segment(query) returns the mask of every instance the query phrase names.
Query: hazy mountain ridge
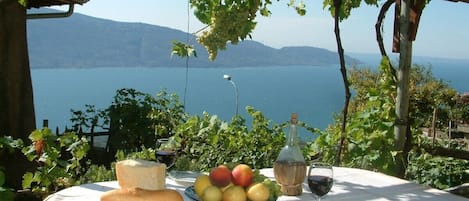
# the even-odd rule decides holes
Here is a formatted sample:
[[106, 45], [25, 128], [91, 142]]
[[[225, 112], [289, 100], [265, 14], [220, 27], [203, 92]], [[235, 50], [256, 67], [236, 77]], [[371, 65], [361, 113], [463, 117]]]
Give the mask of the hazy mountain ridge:
[[[101, 67], [174, 67], [185, 66], [185, 59], [170, 55], [173, 40], [186, 41], [187, 34], [181, 31], [165, 27], [141, 23], [120, 22], [92, 17], [76, 13], [67, 18], [51, 19], [28, 20], [28, 40], [30, 64], [32, 68], [78, 68]], [[189, 65], [193, 67], [222, 67], [261, 66], [277, 66], [300, 65], [323, 66], [338, 64], [338, 53], [324, 49], [312, 47], [287, 47], [279, 49], [272, 48], [255, 41], [248, 40], [241, 42], [237, 45], [229, 45], [225, 51], [219, 51], [216, 61], [210, 63], [206, 50], [196, 42], [195, 36], [190, 35], [190, 42], [195, 45], [198, 56], [197, 58], [191, 58]], [[347, 61], [354, 63], [359, 61], [347, 56]]]

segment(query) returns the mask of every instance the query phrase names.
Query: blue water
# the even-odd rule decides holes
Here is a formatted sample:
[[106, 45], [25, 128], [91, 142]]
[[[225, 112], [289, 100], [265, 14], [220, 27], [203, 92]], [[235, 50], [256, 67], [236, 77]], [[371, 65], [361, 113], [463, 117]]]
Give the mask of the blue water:
[[[453, 88], [462, 93], [465, 92], [469, 92], [469, 83], [468, 79], [469, 73], [469, 59], [451, 59], [439, 58], [421, 57], [415, 56], [412, 61], [415, 64], [423, 66], [427, 68], [431, 68], [433, 75], [437, 78], [441, 79], [449, 84]], [[376, 67], [380, 61], [380, 57], [375, 55], [369, 54], [352, 54], [351, 57], [357, 58], [365, 63], [364, 65], [370, 67]], [[391, 55], [391, 60], [397, 68], [397, 54]]]
[[[188, 84], [185, 106], [188, 113], [200, 115], [204, 111], [218, 116], [224, 120], [229, 121], [236, 111], [235, 89], [228, 80], [223, 79], [223, 74], [229, 74], [238, 87], [239, 95], [239, 113], [250, 120], [244, 110], [245, 106], [249, 105], [263, 112], [265, 116], [275, 123], [282, 123], [288, 121], [292, 112], [298, 112], [299, 119], [314, 127], [323, 129], [332, 121], [334, 112], [340, 112], [343, 102], [343, 89], [339, 69], [334, 67], [316, 67], [296, 66], [294, 67], [237, 68], [205, 68], [189, 69]], [[117, 89], [124, 88], [133, 88], [146, 93], [155, 94], [162, 89], [166, 89], [169, 93], [177, 93], [183, 103], [185, 83], [186, 68], [96, 68], [92, 69], [49, 69], [33, 70], [32, 75], [35, 99], [35, 106], [38, 125], [42, 125], [42, 119], [48, 119], [51, 129], [58, 125], [61, 129], [66, 125], [70, 126], [71, 109], [79, 110], [84, 109], [84, 104], [90, 104], [103, 109], [110, 105]], [[305, 140], [315, 138], [310, 134], [299, 134]]]
[[[275, 123], [287, 122], [292, 112], [297, 112], [300, 120], [313, 127], [324, 129], [332, 122], [334, 113], [340, 113], [344, 102], [344, 92], [339, 67], [292, 66], [292, 67], [197, 68], [189, 68], [188, 83], [185, 105], [188, 114], [201, 115], [203, 110], [224, 120], [229, 121], [236, 111], [235, 89], [228, 80], [223, 79], [223, 74], [229, 74], [238, 87], [239, 95], [239, 113], [250, 120], [244, 110], [245, 106], [249, 105], [263, 112], [265, 116]], [[93, 68], [91, 69], [42, 69], [32, 70], [32, 74], [37, 124], [41, 127], [43, 119], [48, 119], [50, 128], [58, 126], [62, 131], [65, 126], [70, 127], [71, 109], [83, 110], [85, 104], [95, 105], [97, 108], [104, 109], [110, 105], [117, 89], [126, 88], [133, 88], [146, 93], [155, 94], [162, 89], [166, 89], [169, 93], [177, 93], [182, 103], [184, 98], [186, 68]], [[419, 62], [427, 67], [431, 65], [435, 76], [449, 82], [451, 86], [461, 92], [469, 92], [469, 84], [466, 78], [469, 74], [469, 65], [465, 62], [459, 62], [443, 60], [437, 60], [430, 63]], [[310, 140], [316, 137], [304, 131], [300, 131], [300, 137], [304, 140]], [[374, 61], [368, 61], [372, 66]]]

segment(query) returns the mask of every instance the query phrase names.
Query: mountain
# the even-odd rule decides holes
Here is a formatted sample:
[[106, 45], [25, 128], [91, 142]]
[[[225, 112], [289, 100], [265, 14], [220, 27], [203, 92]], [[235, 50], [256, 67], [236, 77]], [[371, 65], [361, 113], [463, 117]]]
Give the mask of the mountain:
[[[120, 22], [92, 17], [76, 13], [69, 18], [28, 20], [27, 24], [29, 55], [31, 68], [78, 68], [101, 67], [174, 67], [185, 66], [186, 59], [170, 55], [173, 40], [186, 41], [187, 34], [181, 31], [165, 27], [141, 23], [134, 23]], [[208, 55], [205, 49], [197, 43], [195, 38], [192, 34], [189, 39], [195, 46], [198, 56], [197, 58], [191, 58], [189, 65], [193, 67], [210, 67], [273, 66], [300, 65], [322, 66], [334, 64], [338, 64], [338, 54], [325, 49], [310, 47], [287, 47], [279, 49], [272, 48], [255, 41], [249, 40], [241, 42], [237, 45], [229, 45], [226, 50], [219, 52], [216, 61], [212, 62], [208, 60]], [[357, 62], [359, 61], [347, 56], [347, 62]], [[45, 9], [50, 12], [55, 12], [50, 9]]]

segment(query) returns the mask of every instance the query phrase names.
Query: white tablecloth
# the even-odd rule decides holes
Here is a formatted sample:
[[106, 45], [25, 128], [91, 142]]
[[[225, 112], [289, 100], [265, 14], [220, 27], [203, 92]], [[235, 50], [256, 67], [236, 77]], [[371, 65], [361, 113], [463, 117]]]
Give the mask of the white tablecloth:
[[[435, 201], [469, 201], [469, 199], [451, 194], [443, 191], [427, 187], [413, 183], [394, 177], [379, 173], [358, 169], [350, 168], [334, 167], [334, 185], [330, 193], [325, 196], [325, 201], [337, 201], [341, 200], [348, 201], [410, 201], [418, 200]], [[101, 193], [118, 187], [116, 180], [110, 182], [101, 182], [71, 187], [60, 191], [46, 198], [45, 201], [99, 201]], [[306, 181], [303, 184], [303, 194], [299, 196], [283, 196], [279, 197], [278, 201], [310, 200], [314, 200], [309, 190]], [[186, 201], [192, 200], [183, 193], [187, 186], [177, 183], [167, 177], [167, 188], [178, 190], [183, 196]], [[271, 168], [261, 170], [262, 174], [274, 180], [273, 171]]]

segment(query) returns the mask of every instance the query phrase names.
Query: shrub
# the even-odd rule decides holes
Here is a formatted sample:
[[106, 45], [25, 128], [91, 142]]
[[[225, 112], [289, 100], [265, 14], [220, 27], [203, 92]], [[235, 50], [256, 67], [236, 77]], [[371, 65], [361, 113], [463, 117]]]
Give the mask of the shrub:
[[[424, 140], [420, 127], [428, 126], [435, 108], [440, 108], [440, 120], [447, 123], [457, 103], [455, 99], [456, 91], [452, 89], [444, 82], [433, 77], [431, 71], [419, 66], [413, 66], [410, 85], [410, 106], [409, 111], [410, 133], [408, 145], [413, 146], [413, 151], [406, 157], [400, 152], [395, 151], [393, 130], [395, 118], [395, 109], [396, 85], [391, 75], [386, 61], [379, 66], [379, 71], [375, 72], [365, 69], [352, 69], [350, 75], [350, 82], [355, 93], [350, 106], [350, 113], [346, 129], [344, 147], [342, 147], [341, 166], [355, 167], [383, 172], [389, 174], [395, 174], [396, 163], [408, 160], [408, 166], [406, 172], [406, 178], [441, 189], [460, 184], [468, 181], [468, 165], [467, 161], [444, 157], [432, 156], [422, 150], [420, 143]], [[340, 132], [341, 120], [336, 118], [335, 123], [322, 133], [311, 147], [317, 149], [317, 152], [323, 154], [323, 159], [330, 162], [334, 161], [338, 150], [338, 143], [343, 134]], [[450, 141], [446, 146], [454, 148], [457, 144]]]
[[86, 168], [82, 165], [82, 161], [85, 157], [89, 148], [88, 142], [85, 137], [79, 137], [73, 132], [63, 134], [61, 137], [53, 135], [49, 128], [45, 128], [40, 130], [36, 130], [31, 133], [29, 137], [33, 143], [30, 145], [24, 147], [22, 151], [29, 160], [37, 164], [37, 168], [35, 172], [26, 172], [23, 177], [23, 188], [27, 189], [31, 188], [33, 192], [45, 196], [50, 193], [76, 184], [76, 179], [80, 177], [82, 173], [86, 171]]
[[[394, 149], [393, 127], [394, 123], [394, 104], [395, 86], [386, 61], [380, 67], [381, 73], [365, 76], [374, 80], [361, 80], [358, 72], [351, 73], [352, 78], [351, 82], [357, 92], [356, 97], [359, 99], [353, 99], [351, 112], [348, 117], [348, 121], [344, 144], [342, 148], [341, 164], [340, 165], [380, 171], [390, 174], [394, 172], [397, 158]], [[332, 163], [336, 158], [336, 154], [339, 148], [337, 145], [341, 136], [341, 120], [336, 117], [335, 124], [329, 127], [326, 132], [322, 133], [317, 139], [315, 143], [324, 160]]]
[[221, 121], [217, 116], [204, 113], [201, 117], [197, 116], [191, 117], [184, 123], [177, 127], [177, 131], [174, 138], [182, 146], [179, 154], [177, 167], [184, 166], [199, 170], [208, 170], [221, 164], [230, 163], [244, 163], [256, 168], [272, 167], [272, 165], [285, 142], [285, 136], [282, 125], [273, 124], [260, 112], [251, 107], [247, 107], [247, 112], [252, 116], [251, 129], [246, 124], [246, 120], [239, 116], [234, 116], [230, 123]]
[[[3, 153], [10, 153], [14, 151], [16, 149], [20, 149], [23, 145], [23, 141], [19, 139], [16, 140], [11, 138], [11, 136], [1, 136], [0, 139], [0, 155]], [[6, 186], [5, 185], [6, 176], [4, 168], [3, 169], [0, 165], [0, 198], [5, 201], [13, 201], [14, 197], [14, 191], [13, 189]]]
[[409, 162], [408, 167], [406, 171], [406, 177], [410, 180], [436, 188], [440, 189], [444, 189], [460, 185], [464, 183], [469, 182], [469, 161], [447, 157], [433, 156], [421, 150], [414, 150], [409, 157]]
[[92, 127], [104, 128], [108, 128], [111, 135], [108, 140], [109, 148], [113, 154], [118, 150], [124, 150], [128, 152], [139, 151], [141, 146], [148, 147], [155, 147], [157, 138], [165, 138], [174, 135], [174, 128], [188, 117], [183, 106], [179, 101], [177, 94], [169, 94], [163, 89], [154, 97], [148, 94], [132, 89], [124, 88], [116, 91], [112, 104], [106, 110], [98, 110], [92, 105], [86, 105], [85, 111], [76, 110], [72, 110], [73, 115], [71, 119], [75, 131], [77, 132], [79, 127], [83, 127], [88, 130]]

